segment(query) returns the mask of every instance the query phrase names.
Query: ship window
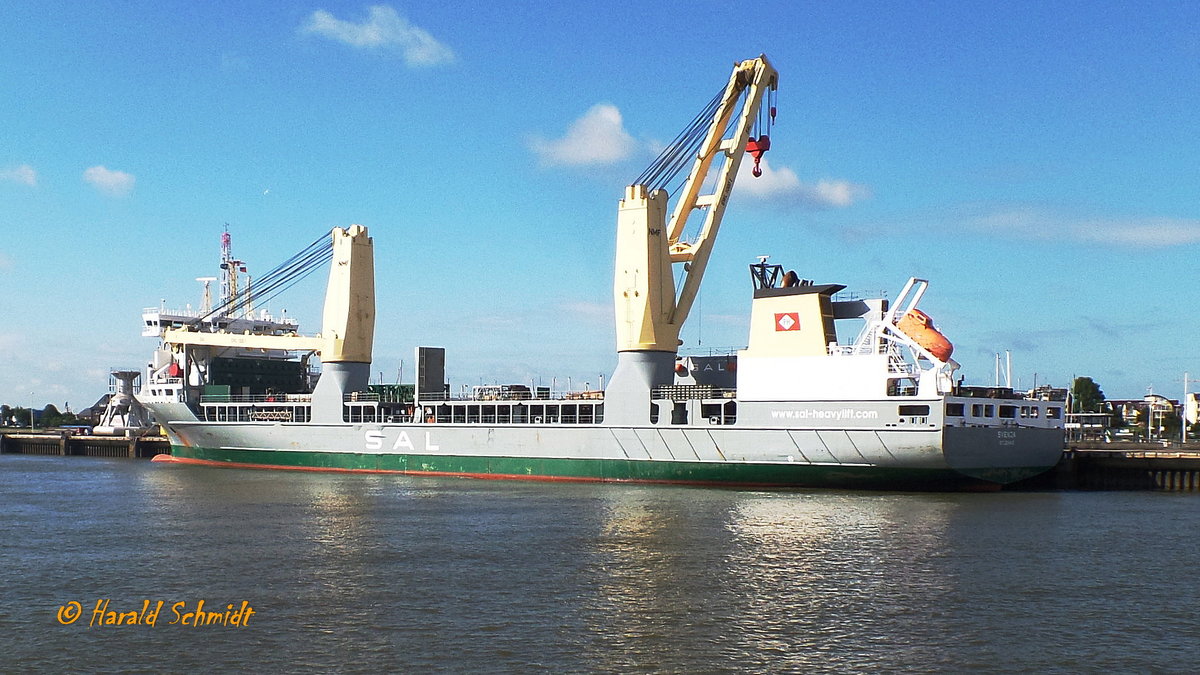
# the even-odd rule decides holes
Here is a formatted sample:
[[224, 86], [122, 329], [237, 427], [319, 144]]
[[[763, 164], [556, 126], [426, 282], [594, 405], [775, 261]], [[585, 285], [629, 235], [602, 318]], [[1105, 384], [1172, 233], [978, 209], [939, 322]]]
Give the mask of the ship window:
[[972, 407], [972, 413], [971, 413], [973, 417], [981, 417], [984, 415], [983, 410], [983, 404], [973, 404]]
[[657, 424], [659, 417], [659, 404], [652, 402], [650, 404], [650, 424]]
[[899, 405], [899, 415], [904, 416], [925, 416], [929, 415], [930, 409], [929, 405]]
[[960, 417], [964, 416], [965, 410], [965, 405], [961, 403], [946, 403], [945, 413], [947, 416]]
[[1057, 407], [1048, 407], [1046, 417], [1052, 419], [1057, 419], [1061, 418], [1061, 408]]
[[999, 406], [999, 417], [1008, 419], [1015, 418], [1017, 413], [1017, 407], [1015, 406], [1001, 405], [1003, 406]]
[[679, 401], [674, 403], [671, 424], [688, 424], [688, 418], [687, 401]]

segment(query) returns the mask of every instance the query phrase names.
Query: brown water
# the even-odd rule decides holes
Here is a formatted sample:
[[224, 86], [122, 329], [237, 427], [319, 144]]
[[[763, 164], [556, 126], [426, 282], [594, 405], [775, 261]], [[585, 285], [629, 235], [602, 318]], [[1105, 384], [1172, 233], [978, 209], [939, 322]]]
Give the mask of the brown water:
[[[898, 494], [819, 491], [762, 492], [670, 487], [553, 484], [204, 468], [135, 461], [0, 455], [0, 671], [275, 671], [616, 672], [1192, 672], [1200, 661], [1199, 496], [1150, 493]], [[218, 613], [247, 604], [255, 611], [245, 626], [170, 624], [202, 601]], [[89, 625], [98, 599], [120, 613], [164, 601], [155, 625]]]

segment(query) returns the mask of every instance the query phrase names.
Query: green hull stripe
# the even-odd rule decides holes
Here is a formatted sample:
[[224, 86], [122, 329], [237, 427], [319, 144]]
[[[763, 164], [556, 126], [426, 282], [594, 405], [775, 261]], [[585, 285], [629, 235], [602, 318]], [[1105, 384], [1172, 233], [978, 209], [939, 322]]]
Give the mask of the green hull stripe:
[[[613, 481], [754, 486], [835, 487], [857, 489], [922, 490], [994, 489], [998, 484], [967, 476], [951, 470], [826, 465], [600, 459], [529, 458], [520, 457], [396, 454], [216, 449], [173, 445], [171, 454], [178, 459], [218, 464], [247, 465], [268, 468], [393, 472], [415, 475], [449, 475], [490, 478], [574, 481]], [[1030, 467], [1021, 477], [1037, 475], [1046, 469]], [[1013, 478], [1011, 471], [1005, 478]]]

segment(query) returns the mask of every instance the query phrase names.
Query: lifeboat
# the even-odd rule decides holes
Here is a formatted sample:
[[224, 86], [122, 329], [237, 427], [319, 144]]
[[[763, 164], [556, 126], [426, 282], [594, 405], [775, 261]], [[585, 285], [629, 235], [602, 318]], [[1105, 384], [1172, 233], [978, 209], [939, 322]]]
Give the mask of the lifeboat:
[[940, 361], [947, 362], [953, 351], [953, 346], [945, 336], [934, 327], [933, 320], [923, 312], [915, 308], [906, 313], [897, 324], [898, 329]]

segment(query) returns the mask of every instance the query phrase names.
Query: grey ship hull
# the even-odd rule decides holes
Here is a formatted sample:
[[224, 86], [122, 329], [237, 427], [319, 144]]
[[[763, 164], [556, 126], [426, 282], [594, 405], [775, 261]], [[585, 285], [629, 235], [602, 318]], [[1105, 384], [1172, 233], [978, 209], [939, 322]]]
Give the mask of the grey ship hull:
[[[621, 426], [598, 424], [519, 424], [210, 422], [197, 420], [183, 404], [155, 406], [172, 442], [174, 460], [276, 468], [397, 472], [405, 474], [586, 481], [620, 481], [734, 485], [884, 489], [965, 489], [993, 487], [1039, 474], [1056, 465], [1063, 447], [1062, 429], [1026, 427], [942, 426], [940, 418], [906, 426], [898, 422], [845, 423], [832, 413], [803, 427], [756, 424], [769, 416], [770, 403], [747, 404], [750, 419], [736, 424]], [[895, 402], [861, 402], [861, 406], [896, 411]], [[847, 408], [841, 403], [825, 405], [831, 411]]]

